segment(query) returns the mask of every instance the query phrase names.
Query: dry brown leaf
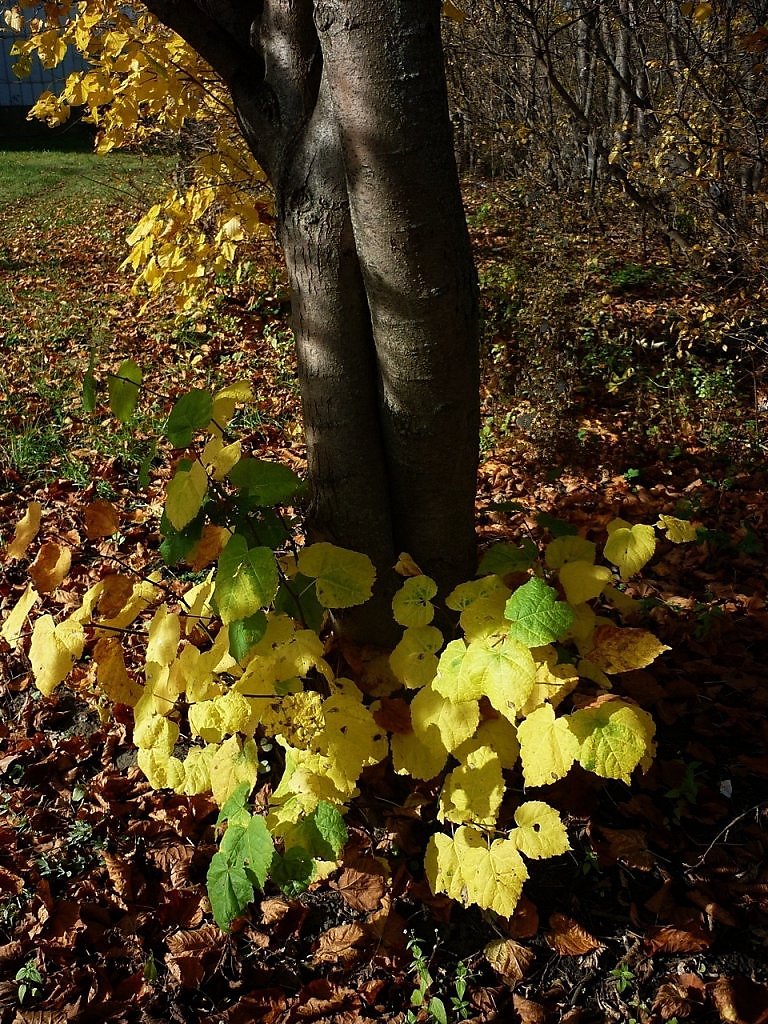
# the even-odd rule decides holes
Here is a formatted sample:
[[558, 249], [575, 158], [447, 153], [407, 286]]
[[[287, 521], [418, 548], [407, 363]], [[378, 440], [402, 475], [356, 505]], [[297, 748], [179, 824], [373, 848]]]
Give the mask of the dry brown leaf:
[[536, 905], [527, 897], [522, 895], [508, 924], [508, 933], [515, 938], [527, 938], [535, 935], [539, 927], [539, 917]]
[[0, 893], [6, 896], [18, 895], [24, 889], [24, 880], [18, 875], [4, 867], [0, 867]]
[[337, 965], [348, 965], [357, 960], [360, 954], [360, 947], [364, 944], [366, 937], [366, 929], [356, 921], [336, 926], [321, 934], [315, 945], [313, 964], [331, 963]]
[[391, 733], [402, 734], [408, 734], [413, 728], [411, 720], [410, 707], [408, 703], [400, 698], [383, 697], [371, 710], [377, 724], [381, 728]]
[[206, 524], [203, 529], [200, 538], [188, 556], [187, 561], [193, 571], [199, 572], [217, 559], [232, 534], [228, 529], [212, 524]]
[[274, 898], [266, 899], [261, 902], [260, 907], [262, 915], [262, 923], [268, 925], [276, 923], [282, 920], [291, 911], [291, 906], [289, 902], [279, 896]]
[[549, 919], [550, 932], [545, 936], [549, 945], [562, 956], [579, 956], [603, 948], [603, 944], [573, 919], [563, 914], [552, 914]]
[[116, 893], [123, 902], [124, 906], [134, 898], [132, 871], [130, 863], [120, 856], [101, 850], [100, 855]]
[[693, 925], [686, 929], [679, 928], [669, 925], [649, 928], [644, 944], [650, 956], [657, 952], [670, 953], [690, 953], [702, 951], [710, 947], [713, 941], [713, 936], [701, 925]]
[[611, 857], [625, 864], [631, 868], [644, 871], [651, 870], [656, 866], [656, 858], [647, 848], [647, 839], [644, 831], [637, 829], [612, 829], [601, 826], [600, 831], [608, 842], [608, 851]]
[[723, 1022], [727, 1024], [768, 1024], [768, 986], [744, 977], [729, 978], [721, 976], [715, 983], [711, 991], [712, 998]]
[[330, 883], [340, 894], [346, 903], [355, 910], [363, 912], [370, 912], [378, 910], [381, 906], [386, 887], [386, 880], [380, 872], [369, 872], [353, 867], [346, 867], [342, 871], [338, 879]]
[[535, 955], [533, 951], [511, 939], [500, 939], [489, 942], [484, 949], [484, 955], [493, 968], [509, 986], [513, 987], [523, 979], [530, 969], [535, 959]]
[[113, 505], [105, 499], [98, 499], [86, 506], [84, 515], [86, 536], [90, 540], [110, 537], [118, 531], [119, 525], [119, 514]]
[[513, 994], [513, 1005], [519, 1016], [521, 1024], [545, 1024], [546, 1016], [545, 1008], [541, 1004], [525, 998], [517, 994]]
[[665, 1021], [675, 1017], [689, 1017], [694, 1011], [702, 1006], [706, 990], [705, 984], [698, 975], [688, 973], [677, 976], [674, 980], [662, 984], [657, 991], [653, 1004], [654, 1011]]

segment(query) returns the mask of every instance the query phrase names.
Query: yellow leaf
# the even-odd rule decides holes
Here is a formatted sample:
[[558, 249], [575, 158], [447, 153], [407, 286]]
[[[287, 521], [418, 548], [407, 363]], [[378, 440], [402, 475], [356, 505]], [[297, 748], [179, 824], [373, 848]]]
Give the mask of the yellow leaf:
[[216, 560], [232, 535], [229, 529], [209, 523], [204, 526], [199, 540], [185, 558], [193, 571], [199, 572]]
[[478, 600], [499, 592], [503, 592], [505, 602], [511, 592], [497, 575], [483, 577], [459, 585], [446, 597], [446, 606], [453, 610], [461, 612], [468, 608], [471, 604]]
[[702, 24], [708, 20], [711, 16], [713, 8], [711, 3], [706, 2], [696, 4], [693, 14], [694, 20], [700, 24]]
[[579, 752], [579, 742], [569, 727], [569, 719], [565, 717], [556, 718], [552, 706], [546, 704], [531, 713], [527, 718], [518, 725], [518, 738], [520, 742], [523, 771], [526, 786], [536, 786], [547, 785], [566, 775]]
[[178, 614], [169, 612], [167, 605], [163, 603], [156, 611], [149, 625], [148, 638], [145, 656], [146, 662], [166, 666], [170, 665], [175, 657], [180, 638], [180, 622]]
[[177, 790], [183, 786], [184, 774], [184, 765], [178, 758], [171, 756], [165, 749], [151, 748], [142, 748], [137, 751], [137, 761], [138, 765], [150, 784], [155, 789], [161, 789], [165, 788]]
[[552, 569], [559, 569], [570, 562], [586, 562], [590, 565], [594, 563], [596, 555], [596, 545], [592, 542], [578, 536], [569, 535], [557, 538], [547, 545], [545, 551], [545, 564]]
[[638, 572], [651, 558], [655, 552], [656, 542], [654, 527], [638, 524], [630, 528], [620, 526], [611, 530], [612, 523], [608, 525], [609, 537], [604, 549], [604, 557], [617, 566], [624, 581]]
[[473, 752], [484, 746], [490, 747], [499, 758], [502, 769], [511, 769], [517, 762], [520, 752], [520, 745], [517, 738], [517, 728], [503, 716], [499, 717], [482, 721], [474, 735], [462, 743], [452, 752], [454, 757], [462, 763], [466, 763], [467, 757]]
[[518, 827], [510, 833], [510, 837], [522, 854], [533, 859], [540, 859], [558, 856], [570, 849], [567, 833], [557, 810], [542, 801], [527, 801], [519, 806], [514, 815], [515, 821]]
[[43, 615], [35, 622], [29, 655], [36, 686], [46, 696], [50, 696], [54, 690], [68, 675], [77, 659], [82, 655], [85, 639], [82, 626], [78, 623], [66, 620], [56, 626], [51, 615]]
[[217, 745], [208, 744], [203, 747], [193, 747], [189, 752], [184, 762], [184, 777], [181, 791], [187, 795], [195, 795], [209, 792], [211, 788], [210, 771], [210, 764], [218, 749]]
[[430, 602], [437, 592], [437, 584], [430, 577], [422, 575], [408, 577], [395, 595], [392, 602], [393, 614], [396, 622], [402, 626], [419, 628], [428, 626], [434, 616], [434, 605]]
[[71, 565], [71, 550], [54, 542], [48, 541], [41, 546], [35, 559], [29, 567], [29, 573], [35, 584], [37, 591], [42, 594], [51, 593], [59, 587], [67, 575]]
[[134, 744], [140, 749], [150, 749], [170, 755], [173, 750], [179, 735], [178, 725], [165, 716], [155, 713], [153, 709], [152, 694], [144, 694], [134, 708], [134, 718], [135, 722], [133, 737]]
[[607, 586], [604, 591], [605, 596], [624, 619], [632, 618], [640, 614], [642, 610], [642, 606], [639, 601], [635, 600], [625, 593], [612, 586]]
[[506, 637], [502, 640], [475, 640], [470, 643], [461, 664], [458, 679], [458, 695], [461, 700], [471, 700], [486, 696], [495, 709], [514, 723], [518, 709], [524, 705], [534, 687], [536, 668], [530, 650], [514, 639]]
[[203, 451], [202, 458], [203, 463], [213, 470], [213, 479], [219, 481], [224, 479], [241, 458], [242, 450], [240, 441], [236, 441], [224, 447], [220, 437], [214, 436], [208, 443]]
[[432, 685], [427, 685], [419, 691], [411, 704], [411, 716], [414, 730], [425, 742], [429, 742], [432, 728], [436, 728], [439, 734], [442, 747], [449, 751], [453, 750], [474, 734], [479, 724], [479, 705], [477, 700], [455, 702], [445, 699]]
[[549, 645], [532, 651], [536, 667], [536, 678], [533, 689], [526, 703], [520, 710], [521, 716], [526, 716], [545, 703], [549, 703], [555, 709], [578, 685], [579, 675], [573, 665], [565, 663], [557, 664], [557, 651]]
[[475, 904], [484, 909], [490, 909], [503, 917], [511, 916], [520, 897], [528, 872], [518, 850], [511, 840], [497, 839], [489, 846], [483, 833], [468, 826], [460, 826], [452, 838], [439, 833], [431, 836], [425, 858], [425, 873], [433, 892], [443, 892], [464, 905]]
[[222, 806], [240, 784], [249, 783], [251, 787], [255, 784], [258, 771], [258, 750], [252, 737], [242, 742], [238, 736], [232, 736], [218, 747], [209, 765], [211, 788], [214, 799], [218, 805]]
[[211, 700], [194, 703], [189, 707], [189, 722], [192, 732], [200, 737], [208, 743], [220, 743], [225, 736], [237, 733], [252, 735], [258, 722], [258, 718], [254, 703], [239, 693], [230, 691]]
[[162, 592], [155, 584], [160, 578], [160, 572], [151, 574], [147, 579], [140, 580], [133, 585], [130, 591], [130, 595], [117, 613], [106, 619], [98, 621], [98, 625], [106, 628], [109, 632], [124, 629], [161, 596]]
[[15, 527], [14, 538], [6, 549], [5, 555], [6, 561], [13, 559], [22, 559], [29, 545], [38, 533], [41, 520], [42, 506], [34, 500], [28, 506], [25, 514]]
[[504, 793], [504, 784], [500, 760], [497, 754], [487, 745], [468, 754], [465, 761], [456, 768], [447, 776], [440, 795], [438, 817], [442, 821], [451, 821], [459, 824], [470, 823], [491, 826], [495, 824]]
[[398, 560], [394, 567], [395, 572], [404, 577], [413, 577], [421, 575], [422, 571], [409, 554], [403, 551], [399, 556]]
[[29, 613], [40, 597], [29, 583], [25, 590], [5, 620], [0, 634], [13, 649], [17, 650], [22, 637], [24, 624]]
[[327, 757], [335, 768], [333, 777], [336, 782], [338, 774], [349, 784], [355, 784], [363, 768], [377, 763], [385, 758], [390, 750], [385, 732], [376, 723], [371, 713], [357, 697], [342, 693], [336, 693], [326, 699], [323, 704], [324, 727], [317, 736], [314, 747]]
[[97, 667], [97, 682], [102, 693], [113, 703], [119, 703], [134, 707], [143, 694], [144, 690], [143, 686], [129, 676], [125, 665], [121, 644], [117, 637], [110, 636], [99, 639], [92, 654]]
[[666, 515], [660, 515], [656, 526], [660, 529], [664, 530], [668, 540], [676, 544], [696, 541], [698, 537], [698, 531], [696, 526], [689, 521]]
[[559, 579], [564, 591], [566, 599], [571, 605], [577, 605], [594, 599], [598, 597], [612, 577], [611, 570], [604, 566], [598, 566], [586, 561], [574, 560], [562, 565], [559, 572]]
[[661, 654], [671, 648], [663, 644], [651, 633], [643, 629], [603, 625], [596, 629], [593, 636], [594, 647], [586, 657], [601, 670], [610, 675], [643, 668], [649, 665]]
[[391, 736], [390, 742], [394, 769], [397, 774], [406, 774], [416, 779], [427, 780], [434, 778], [442, 771], [448, 756], [448, 751], [442, 742], [439, 730], [433, 725], [426, 733], [398, 733]]
[[208, 488], [208, 479], [204, 466], [196, 460], [188, 468], [179, 468], [168, 485], [165, 510], [169, 521], [176, 530], [182, 530], [197, 516]]
[[504, 613], [509, 594], [508, 588], [501, 588], [477, 599], [461, 612], [460, 619], [460, 624], [467, 642], [503, 637], [509, 631], [509, 620], [505, 617]]
[[611, 697], [600, 697], [591, 705], [570, 714], [567, 718], [568, 725], [579, 746], [578, 761], [585, 769], [605, 778], [618, 778], [629, 784], [632, 771], [640, 764], [645, 769], [650, 763], [654, 750], [653, 737], [656, 729], [652, 717], [638, 707]]
[[[410, 627], [405, 630], [402, 638], [391, 654], [389, 660], [391, 668], [397, 678], [407, 687], [416, 688], [426, 686], [435, 676], [438, 664], [436, 653], [444, 643], [442, 633], [435, 627], [426, 625], [418, 627]], [[426, 577], [412, 577], [417, 580]]]

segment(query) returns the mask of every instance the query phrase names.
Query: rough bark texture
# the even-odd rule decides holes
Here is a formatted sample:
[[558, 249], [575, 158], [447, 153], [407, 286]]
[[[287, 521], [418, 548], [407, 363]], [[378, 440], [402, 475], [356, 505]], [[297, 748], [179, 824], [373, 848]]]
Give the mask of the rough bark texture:
[[233, 0], [149, 0], [148, 7], [199, 51], [228, 83], [245, 138], [274, 185], [281, 236], [293, 292], [293, 313], [313, 501], [309, 516], [312, 535], [370, 554], [382, 579], [378, 600], [357, 624], [373, 640], [387, 638], [392, 565], [400, 551], [407, 551], [445, 588], [472, 574], [475, 566], [474, 509], [479, 418], [476, 286], [453, 152], [442, 59], [439, 0], [394, 0], [386, 4], [357, 0], [269, 0], [251, 5], [247, 17]]

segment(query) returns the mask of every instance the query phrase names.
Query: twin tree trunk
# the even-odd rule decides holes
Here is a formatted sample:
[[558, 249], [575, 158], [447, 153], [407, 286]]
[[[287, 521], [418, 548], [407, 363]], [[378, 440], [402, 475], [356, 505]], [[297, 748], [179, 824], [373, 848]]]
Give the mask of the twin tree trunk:
[[474, 523], [479, 415], [478, 307], [474, 271], [454, 158], [440, 35], [440, 0], [262, 0], [246, 15], [235, 0], [148, 0], [147, 6], [204, 56], [229, 86], [243, 135], [274, 186], [281, 240], [290, 277], [312, 501], [309, 516], [310, 536], [367, 553], [376, 565], [379, 583], [373, 603], [349, 625], [358, 637], [375, 643], [391, 639], [390, 597], [396, 583], [392, 568], [400, 552], [407, 552], [445, 589], [474, 574], [476, 563]]

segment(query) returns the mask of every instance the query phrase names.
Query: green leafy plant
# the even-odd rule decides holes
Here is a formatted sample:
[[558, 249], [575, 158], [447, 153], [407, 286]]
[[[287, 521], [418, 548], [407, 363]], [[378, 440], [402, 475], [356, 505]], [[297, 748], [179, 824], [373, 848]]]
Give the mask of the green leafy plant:
[[42, 989], [43, 979], [39, 969], [33, 960], [30, 960], [17, 971], [15, 975], [15, 980], [18, 984], [17, 991], [17, 998], [20, 1005], [23, 1005], [27, 1001], [36, 999], [41, 995]]
[[[520, 897], [531, 860], [557, 856], [571, 847], [561, 814], [542, 800], [519, 800], [520, 786], [543, 787], [565, 776], [575, 763], [599, 776], [629, 783], [634, 770], [650, 765], [655, 724], [646, 712], [614, 690], [616, 675], [648, 666], [666, 649], [648, 630], [616, 624], [615, 617], [636, 615], [637, 605], [620, 588], [654, 556], [656, 528], [613, 520], [599, 563], [597, 544], [550, 516], [540, 522], [554, 537], [541, 552], [533, 542], [497, 544], [484, 553], [476, 578], [457, 587], [437, 604], [437, 585], [405, 556], [398, 565], [404, 578], [391, 606], [403, 636], [381, 668], [374, 693], [336, 670], [327, 659], [323, 637], [336, 610], [362, 605], [371, 595], [376, 571], [367, 556], [323, 542], [301, 547], [296, 540], [303, 483], [290, 469], [248, 455], [228, 428], [238, 406], [251, 400], [250, 388], [238, 382], [214, 393], [198, 389], [178, 398], [164, 424], [165, 440], [181, 454], [167, 488], [160, 553], [167, 566], [185, 563], [196, 575], [181, 592], [160, 567], [134, 577], [109, 574], [83, 594], [81, 606], [60, 622], [43, 613], [34, 622], [29, 654], [37, 688], [50, 695], [85, 654], [94, 660], [100, 700], [132, 706], [138, 763], [151, 785], [190, 795], [210, 792], [221, 809], [217, 826], [220, 844], [208, 871], [208, 889], [216, 922], [226, 929], [267, 883], [296, 894], [339, 860], [346, 840], [345, 809], [358, 794], [364, 770], [389, 758], [393, 772], [417, 780], [440, 780], [435, 832], [427, 845], [425, 867], [432, 890], [509, 917]], [[126, 362], [109, 379], [110, 406], [122, 419], [133, 416], [141, 391], [139, 368]], [[3, 636], [14, 646], [38, 596], [30, 585], [3, 625]], [[32, 502], [8, 550], [22, 558], [41, 525], [41, 507]], [[408, 721], [390, 734], [377, 721], [385, 695], [407, 704]], [[663, 515], [655, 526], [677, 544], [697, 537], [693, 523]], [[270, 779], [269, 807], [256, 814], [250, 797], [265, 775]], [[102, 502], [92, 520], [103, 537], [115, 532], [117, 524]], [[136, 664], [135, 633], [144, 631], [143, 664]], [[459, 628], [447, 636], [434, 622], [448, 623], [452, 615]], [[512, 827], [498, 827], [502, 803]], [[121, 638], [130, 636], [131, 660]]]
[[427, 1012], [429, 1019], [437, 1024], [447, 1024], [448, 1017], [445, 1005], [442, 999], [434, 995], [430, 995], [430, 991], [434, 983], [426, 956], [420, 944], [415, 938], [411, 938], [406, 946], [412, 955], [411, 973], [415, 976], [416, 986], [411, 995], [410, 1002], [412, 1009], [407, 1012], [406, 1021], [410, 1024], [416, 1024], [418, 1019], [417, 1011], [423, 1008]]
[[622, 994], [628, 990], [635, 983], [635, 976], [629, 965], [622, 963], [609, 972], [610, 976], [614, 981], [618, 992]]

